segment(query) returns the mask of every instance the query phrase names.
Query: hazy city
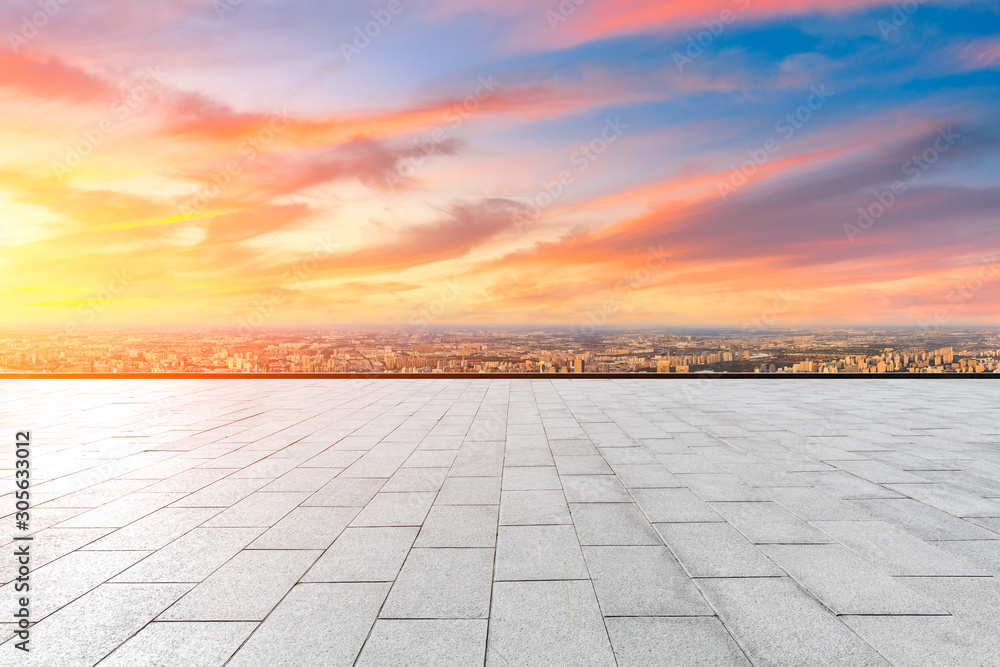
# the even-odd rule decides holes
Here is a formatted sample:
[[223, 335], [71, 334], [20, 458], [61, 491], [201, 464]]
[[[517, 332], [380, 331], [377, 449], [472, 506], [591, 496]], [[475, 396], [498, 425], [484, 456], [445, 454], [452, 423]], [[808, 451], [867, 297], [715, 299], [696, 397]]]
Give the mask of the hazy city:
[[58, 332], [0, 332], [0, 373], [235, 373], [248, 374], [277, 373], [745, 373], [1000, 373], [1000, 331], [986, 329], [955, 332], [898, 329], [890, 330], [841, 329], [755, 332], [708, 330], [690, 334], [641, 329], [600, 332], [588, 335], [565, 329], [514, 330], [448, 329], [433, 331], [398, 328], [277, 331], [243, 336], [221, 330], [101, 331], [70, 337]]

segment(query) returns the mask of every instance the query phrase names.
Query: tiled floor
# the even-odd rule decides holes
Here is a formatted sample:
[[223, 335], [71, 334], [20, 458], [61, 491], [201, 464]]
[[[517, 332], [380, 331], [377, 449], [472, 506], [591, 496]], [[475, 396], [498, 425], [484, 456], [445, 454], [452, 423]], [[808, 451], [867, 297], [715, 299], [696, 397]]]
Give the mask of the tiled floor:
[[[14, 430], [33, 430], [31, 654], [13, 649], [14, 545], [4, 540], [0, 665], [297, 665], [622, 665], [1000, 665], [1000, 383], [981, 381], [857, 380], [223, 380], [7, 381], [0, 385], [0, 409], [12, 443]], [[11, 446], [7, 446], [2, 500], [10, 535], [15, 534]]]

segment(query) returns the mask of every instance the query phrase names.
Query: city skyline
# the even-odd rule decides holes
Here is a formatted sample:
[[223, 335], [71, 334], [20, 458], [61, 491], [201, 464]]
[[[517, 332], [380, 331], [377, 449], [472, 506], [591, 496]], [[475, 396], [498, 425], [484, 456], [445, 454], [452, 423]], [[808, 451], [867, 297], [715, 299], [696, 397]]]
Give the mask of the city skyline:
[[213, 0], [164, 0], [139, 7], [116, 0], [75, 5], [18, 0], [0, 7], [0, 119], [0, 305], [28, 328], [202, 325], [251, 329], [338, 325], [630, 327], [739, 327], [766, 317], [776, 327], [854, 326], [955, 327], [1000, 325], [1000, 247], [996, 93], [1000, 79], [1000, 15], [994, 3], [797, 0], [653, 2], [386, 0], [330, 6], [304, 0], [282, 4]]

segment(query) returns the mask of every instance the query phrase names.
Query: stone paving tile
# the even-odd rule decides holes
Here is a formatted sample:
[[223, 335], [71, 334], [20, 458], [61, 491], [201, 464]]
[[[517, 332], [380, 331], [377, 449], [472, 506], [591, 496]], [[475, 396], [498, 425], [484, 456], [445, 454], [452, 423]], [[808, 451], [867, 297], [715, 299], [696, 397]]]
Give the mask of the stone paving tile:
[[435, 506], [446, 505], [500, 505], [500, 477], [464, 477], [448, 476], [439, 492], [435, 502]]
[[267, 479], [233, 479], [225, 478], [211, 484], [174, 502], [172, 507], [214, 507], [229, 508], [269, 483]]
[[423, 619], [419, 620], [379, 619], [375, 624], [357, 663], [357, 667], [424, 667], [430, 665], [445, 667], [480, 667], [484, 664], [487, 638], [487, 620], [452, 619], [446, 620]]
[[1000, 665], [1000, 646], [993, 637], [978, 632], [960, 619], [949, 616], [851, 616], [843, 619], [859, 636], [875, 648], [894, 665], [933, 665], [937, 667], [968, 667], [972, 665]]
[[654, 464], [617, 464], [613, 466], [615, 473], [626, 487], [630, 489], [643, 488], [683, 488], [684, 486], [679, 479], [658, 462]]
[[266, 492], [303, 492], [314, 493], [327, 484], [343, 470], [342, 468], [319, 468], [297, 467], [268, 483], [259, 490]]
[[381, 618], [446, 618], [457, 619], [488, 618], [490, 605], [490, 586], [493, 572], [494, 550], [475, 548], [414, 548], [410, 552], [380, 613]]
[[851, 614], [905, 615], [910, 614], [946, 614], [941, 607], [907, 587], [901, 580], [890, 576], [883, 570], [858, 556], [840, 544], [770, 544], [760, 546], [766, 554], [800, 584], [838, 615]]
[[388, 583], [308, 583], [295, 586], [226, 665], [229, 667], [257, 667], [261, 665], [296, 667], [304, 665], [352, 665], [361, 651], [389, 588]]
[[373, 528], [347, 528], [323, 554], [303, 577], [304, 582], [367, 582], [394, 581], [417, 535], [419, 529], [415, 527], [377, 527]]
[[[30, 596], [32, 619], [40, 620], [105, 582], [148, 555], [150, 551], [74, 551], [31, 572], [29, 586], [40, 594]], [[17, 598], [19, 582], [12, 581], [0, 589], [0, 598], [13, 601]], [[44, 595], [39, 593], [46, 590]]]
[[564, 477], [572, 475], [610, 475], [614, 472], [601, 455], [584, 455], [582, 456], [555, 456], [554, 460], [560, 476]]
[[505, 468], [502, 481], [502, 491], [555, 490], [562, 489], [559, 476], [554, 466], [518, 467]]
[[569, 503], [631, 503], [633, 499], [615, 475], [574, 475], [561, 478], [566, 498]]
[[614, 655], [592, 584], [588, 581], [541, 581], [537, 582], [496, 582], [494, 586], [486, 667], [514, 667], [536, 665], [572, 665], [582, 667], [610, 667], [615, 665]]
[[700, 580], [699, 585], [727, 628], [754, 664], [793, 667], [818, 664], [883, 667], [889, 664], [873, 649], [816, 600], [787, 578], [722, 578]]
[[30, 653], [15, 650], [12, 644], [17, 638], [10, 640], [0, 648], [0, 665], [42, 667], [81, 665], [94, 665], [131, 637], [162, 611], [192, 588], [187, 584], [104, 584], [32, 626]]
[[723, 502], [738, 502], [767, 501], [767, 497], [762, 490], [754, 488], [742, 482], [734, 475], [728, 473], [716, 474], [685, 474], [677, 474], [678, 479], [702, 499], [708, 502], [716, 501]]
[[924, 540], [991, 540], [1000, 539], [1000, 535], [975, 524], [970, 520], [965, 520], [955, 516], [908, 498], [880, 500], [859, 500], [854, 503], [873, 515], [895, 525]]
[[635, 545], [661, 545], [662, 541], [659, 536], [636, 505], [632, 503], [586, 503], [569, 505], [573, 522], [576, 527], [581, 545], [605, 545], [612, 546]]
[[942, 541], [932, 542], [933, 546], [958, 557], [995, 577], [1000, 577], [1000, 543], [995, 540], [968, 541]]
[[322, 550], [328, 548], [354, 518], [359, 508], [323, 507], [297, 507], [265, 532], [247, 548], [254, 549], [289, 549]]
[[538, 580], [589, 579], [589, 574], [574, 527], [570, 525], [545, 525], [541, 526], [501, 526], [497, 540], [496, 564], [494, 577], [495, 581], [510, 580]]
[[496, 544], [499, 506], [452, 506], [435, 504], [427, 516], [416, 542], [415, 547], [484, 547], [493, 548]]
[[985, 498], [960, 490], [951, 487], [945, 484], [935, 483], [931, 484], [890, 484], [885, 486], [927, 505], [959, 517], [988, 517], [993, 518], [1000, 517], [1000, 501]]
[[561, 490], [542, 490], [538, 491], [504, 491], [501, 498], [500, 507], [500, 525], [539, 525], [568, 524], [572, 523], [570, 512], [564, 494]]
[[148, 583], [201, 582], [248, 545], [266, 529], [260, 527], [246, 528], [196, 528], [123, 572], [111, 581], [117, 582]]
[[432, 504], [436, 494], [431, 492], [393, 493], [387, 493], [379, 492], [361, 511], [350, 525], [359, 527], [386, 526], [418, 526], [422, 524]]
[[613, 645], [618, 667], [749, 667], [749, 661], [721, 622], [715, 617], [615, 617], [606, 619], [607, 629]]
[[756, 546], [751, 543], [728, 523], [659, 523], [654, 525], [668, 547], [672, 550], [691, 577], [756, 577], [781, 576], [785, 573], [779, 568]]
[[842, 500], [814, 487], [777, 487], [765, 489], [765, 492], [771, 499], [806, 521], [822, 520], [841, 521], [856, 521], [873, 520], [877, 518], [861, 509], [857, 504], [849, 501]]
[[632, 493], [638, 505], [652, 522], [720, 522], [724, 520], [715, 509], [688, 489], [633, 489]]
[[646, 546], [606, 547], [584, 546], [583, 550], [603, 614], [607, 617], [616, 616], [686, 616], [711, 615], [714, 613], [667, 548], [662, 546]]
[[[40, 411], [52, 422], [37, 449], [32, 553], [36, 655], [0, 651], [0, 664], [91, 665], [108, 656], [104, 664], [221, 664], [237, 651], [230, 664], [526, 664], [866, 665], [895, 664], [997, 664], [993, 639], [1000, 630], [1000, 457], [997, 453], [996, 391], [979, 383], [878, 380], [825, 382], [810, 380], [716, 382], [711, 391], [692, 395], [683, 381], [472, 378], [460, 380], [179, 381], [170, 387], [177, 406], [159, 432], [144, 437], [141, 453], [122, 446], [143, 419], [142, 397], [155, 385], [146, 381], [24, 383], [2, 407], [21, 415]], [[0, 640], [12, 637], [14, 624], [3, 620]], [[11, 559], [2, 566], [9, 583], [14, 577]]]
[[156, 551], [221, 512], [221, 508], [180, 508], [166, 507], [113, 532], [107, 536], [80, 548], [88, 550], [143, 550]]
[[272, 526], [278, 522], [294, 508], [310, 496], [306, 493], [278, 492], [255, 492], [214, 517], [205, 523], [205, 527], [237, 527]]
[[776, 543], [780, 544], [795, 543], [830, 543], [834, 540], [774, 502], [713, 502], [713, 508], [754, 544]]
[[158, 620], [171, 621], [262, 621], [320, 555], [319, 551], [246, 550], [239, 552], [236, 556], [198, 585], [180, 600], [159, 616]]
[[445, 480], [448, 472], [448, 468], [426, 467], [414, 467], [410, 468], [399, 468], [380, 490], [385, 493], [398, 492], [438, 492]]
[[127, 525], [166, 506], [182, 497], [183, 493], [152, 493], [136, 492], [103, 505], [76, 515], [58, 524], [61, 528], [75, 528], [79, 527], [94, 528], [119, 528]]
[[159, 664], [182, 665], [193, 667], [214, 667], [224, 664], [257, 627], [258, 623], [248, 622], [155, 622], [148, 625], [137, 634], [119, 647], [100, 663], [103, 667], [133, 667], [137, 665], [155, 665]]
[[[867, 560], [894, 576], [929, 576], [968, 577], [987, 576], [985, 572], [952, 555], [913, 536], [903, 530], [881, 521], [813, 521], [813, 525]], [[995, 548], [1000, 552], [1000, 544], [994, 544]]]

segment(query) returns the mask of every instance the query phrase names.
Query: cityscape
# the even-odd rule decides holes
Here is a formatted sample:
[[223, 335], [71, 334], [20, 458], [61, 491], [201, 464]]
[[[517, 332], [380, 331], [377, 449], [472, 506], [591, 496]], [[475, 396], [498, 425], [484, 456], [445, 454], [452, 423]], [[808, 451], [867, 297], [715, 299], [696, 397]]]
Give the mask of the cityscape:
[[611, 330], [584, 335], [567, 329], [442, 329], [437, 331], [408, 329], [317, 329], [240, 334], [220, 329], [143, 331], [97, 330], [70, 338], [58, 332], [0, 332], [0, 372], [54, 374], [205, 373], [269, 374], [428, 373], [680, 373], [1000, 373], [1000, 330], [988, 329], [948, 332], [919, 329], [841, 329], [773, 331], [705, 330], [688, 334], [654, 329]]

